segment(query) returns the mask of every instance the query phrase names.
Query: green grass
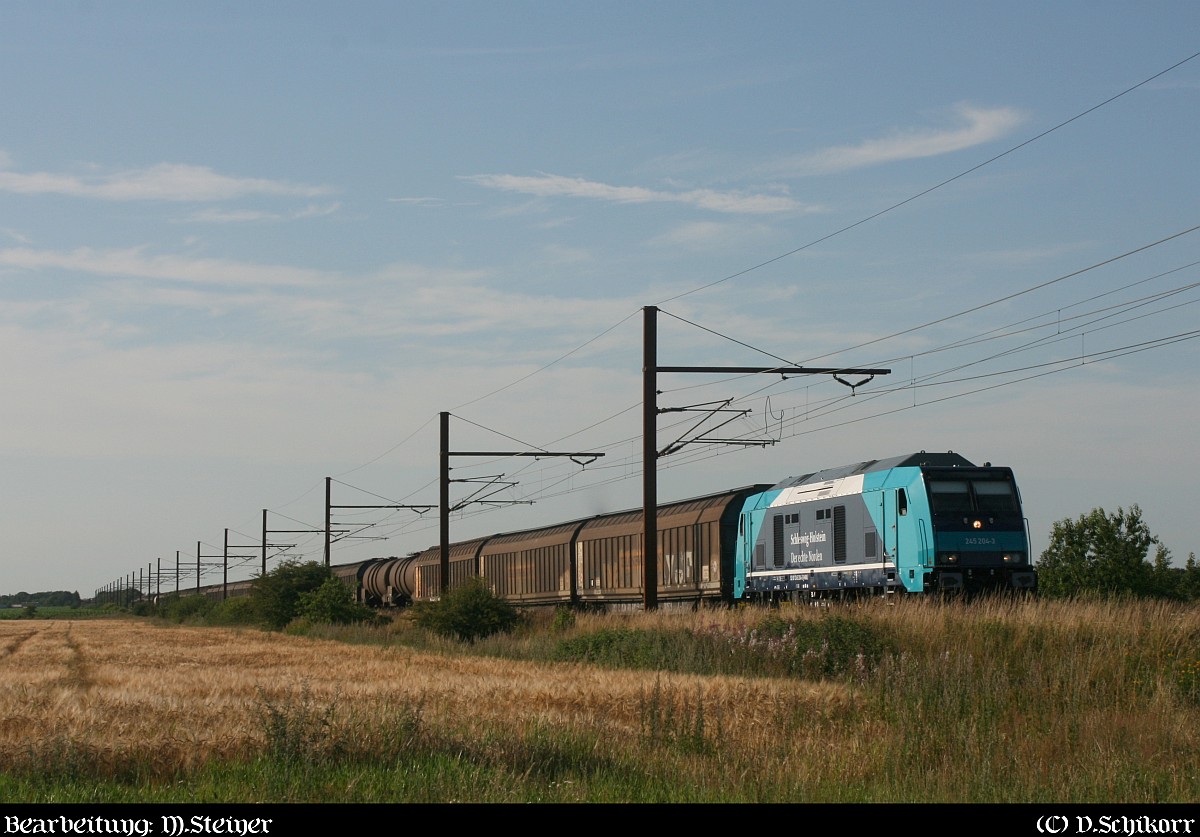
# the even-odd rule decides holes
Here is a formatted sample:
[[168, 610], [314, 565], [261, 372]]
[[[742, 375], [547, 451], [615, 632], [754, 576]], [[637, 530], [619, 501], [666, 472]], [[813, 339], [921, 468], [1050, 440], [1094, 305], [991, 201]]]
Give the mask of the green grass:
[[81, 619], [111, 617], [121, 612], [113, 608], [97, 607], [83, 607], [75, 608], [64, 606], [36, 606], [31, 609], [27, 607], [10, 607], [0, 608], [0, 619]]

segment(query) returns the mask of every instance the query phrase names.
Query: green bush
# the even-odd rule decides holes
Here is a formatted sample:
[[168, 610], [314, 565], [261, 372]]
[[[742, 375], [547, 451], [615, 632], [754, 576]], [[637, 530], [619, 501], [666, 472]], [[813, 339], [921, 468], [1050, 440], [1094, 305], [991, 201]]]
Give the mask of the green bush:
[[565, 632], [575, 627], [576, 621], [576, 617], [575, 613], [570, 607], [560, 606], [555, 609], [551, 629], [556, 632]]
[[255, 625], [261, 622], [260, 615], [254, 601], [248, 598], [240, 597], [228, 599], [222, 602], [216, 603], [208, 610], [205, 619], [210, 625]]
[[255, 604], [260, 621], [268, 628], [280, 630], [300, 614], [300, 600], [301, 594], [314, 592], [332, 577], [330, 569], [322, 563], [289, 561], [256, 578], [252, 584], [251, 597]]
[[613, 628], [605, 628], [560, 641], [554, 653], [554, 659], [582, 661], [612, 666], [624, 666], [640, 668], [660, 668], [678, 670], [680, 644], [688, 637], [685, 631], [638, 629], [618, 626]]
[[181, 623], [185, 621], [203, 619], [217, 604], [203, 595], [173, 595], [160, 605], [163, 617]]
[[[808, 623], [809, 631], [799, 631], [799, 635], [806, 640], [804, 650], [799, 653], [801, 661], [807, 660], [810, 668], [814, 657], [822, 675], [830, 676], [873, 668], [887, 649], [888, 643], [871, 627], [855, 620], [839, 616], [830, 616], [820, 620], [818, 624]], [[798, 670], [803, 670], [803, 665], [797, 665]]]
[[374, 624], [379, 618], [373, 610], [356, 602], [353, 593], [345, 583], [336, 578], [331, 577], [314, 591], [300, 593], [298, 601], [298, 610], [300, 617], [307, 619], [310, 623], [343, 625], [361, 623]]
[[442, 636], [455, 638], [461, 641], [470, 643], [493, 634], [511, 631], [520, 623], [520, 615], [514, 606], [494, 594], [484, 579], [475, 577], [465, 584], [450, 591], [439, 600], [419, 603], [414, 607], [414, 621], [418, 626]]

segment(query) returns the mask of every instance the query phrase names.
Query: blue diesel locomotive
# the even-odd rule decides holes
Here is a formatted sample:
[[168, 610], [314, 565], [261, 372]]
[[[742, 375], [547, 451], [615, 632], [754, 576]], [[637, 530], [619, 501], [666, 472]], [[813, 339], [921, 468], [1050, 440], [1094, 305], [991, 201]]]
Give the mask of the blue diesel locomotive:
[[1030, 560], [1029, 539], [1017, 487], [1010, 467], [976, 466], [956, 453], [923, 453], [871, 461], [791, 478], [746, 500], [740, 520], [732, 593], [735, 599], [819, 598], [859, 591], [890, 593], [1036, 591], [1037, 577]]

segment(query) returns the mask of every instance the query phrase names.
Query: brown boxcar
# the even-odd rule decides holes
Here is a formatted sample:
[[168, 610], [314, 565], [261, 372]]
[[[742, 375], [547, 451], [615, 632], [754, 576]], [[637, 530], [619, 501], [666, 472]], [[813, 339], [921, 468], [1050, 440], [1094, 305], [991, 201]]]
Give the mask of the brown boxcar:
[[518, 604], [539, 604], [570, 603], [576, 599], [572, 546], [576, 535], [586, 520], [569, 523], [530, 531], [498, 535], [488, 539], [480, 551], [480, 573], [497, 595]]
[[[762, 490], [764, 486], [752, 486], [733, 491], [659, 506], [657, 520], [659, 551], [657, 579], [659, 601], [698, 601], [704, 599], [731, 599], [733, 566], [738, 516], [745, 498], [752, 492]], [[580, 528], [575, 545], [578, 585], [578, 600], [582, 603], [613, 603], [642, 601], [644, 594], [643, 534], [645, 514], [639, 509], [590, 519]]]
[[[641, 508], [592, 517], [546, 527], [479, 538], [450, 546], [451, 588], [476, 575], [483, 577], [497, 595], [521, 605], [584, 604], [604, 606], [640, 602], [644, 599], [643, 556], [644, 515]], [[750, 486], [735, 490], [659, 506], [657, 524], [659, 548], [658, 597], [661, 602], [731, 599], [737, 520], [746, 496], [766, 486]], [[414, 600], [432, 599], [440, 597], [440, 549], [434, 546], [415, 556]]]
[[[414, 562], [415, 578], [413, 596], [413, 600], [427, 600], [438, 599], [441, 594], [440, 546], [433, 546], [416, 555]], [[459, 586], [478, 574], [478, 558], [480, 549], [488, 539], [486, 537], [449, 545], [449, 568], [451, 588]]]

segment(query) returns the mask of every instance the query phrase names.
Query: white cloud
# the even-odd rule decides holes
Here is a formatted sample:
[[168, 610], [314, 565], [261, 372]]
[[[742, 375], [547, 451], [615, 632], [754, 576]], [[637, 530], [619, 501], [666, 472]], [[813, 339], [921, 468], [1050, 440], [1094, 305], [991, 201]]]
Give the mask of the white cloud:
[[82, 177], [77, 175], [46, 172], [21, 173], [8, 170], [8, 157], [0, 155], [0, 190], [26, 195], [53, 194], [109, 200], [218, 201], [257, 195], [273, 195], [315, 197], [329, 192], [326, 188], [259, 178], [240, 178], [220, 174], [207, 167], [184, 164], [162, 163], [153, 166], [102, 175]]
[[115, 250], [99, 250], [84, 248], [63, 252], [25, 248], [0, 249], [0, 265], [31, 270], [58, 269], [103, 275], [158, 279], [212, 284], [298, 286], [321, 284], [338, 278], [319, 271], [288, 266], [255, 264], [215, 259], [194, 259], [172, 255], [158, 256], [145, 255], [142, 248]]
[[415, 206], [421, 206], [436, 207], [445, 206], [446, 202], [442, 199], [433, 197], [396, 197], [387, 199], [388, 202], [399, 203]]
[[798, 155], [782, 162], [779, 168], [793, 176], [832, 173], [895, 161], [936, 156], [968, 148], [995, 140], [1011, 132], [1024, 120], [1024, 114], [1013, 108], [979, 108], [960, 103], [954, 109], [961, 126], [942, 130], [915, 130], [899, 131], [888, 137], [866, 140], [856, 145], [834, 147], [811, 153]]
[[649, 243], [653, 246], [680, 247], [696, 250], [718, 249], [760, 238], [770, 232], [766, 226], [759, 224], [747, 225], [739, 223], [728, 224], [710, 221], [681, 224], [666, 232], [651, 239]]
[[27, 244], [31, 243], [31, 239], [23, 233], [12, 228], [5, 227], [0, 231], [7, 237], [12, 239], [22, 244]]
[[187, 215], [186, 221], [194, 223], [247, 223], [263, 221], [282, 221], [284, 216], [279, 213], [256, 210], [236, 210], [206, 209]]
[[205, 223], [244, 223], [264, 221], [270, 222], [296, 220], [330, 215], [338, 211], [342, 206], [338, 201], [327, 205], [310, 204], [302, 209], [286, 213], [251, 210], [236, 210], [204, 209], [191, 214], [187, 217], [188, 222]]
[[677, 203], [717, 212], [745, 214], [766, 214], [809, 209], [790, 198], [778, 195], [752, 194], [701, 189], [676, 192], [661, 191], [635, 186], [617, 186], [576, 178], [547, 174], [532, 176], [501, 174], [488, 174], [462, 177], [484, 187], [542, 197], [572, 197], [593, 199], [617, 203]]
[[[88, 318], [111, 317], [116, 322], [142, 323], [136, 311], [150, 308], [192, 310], [211, 316], [243, 315], [278, 334], [320, 336], [340, 343], [363, 339], [399, 339], [407, 341], [472, 333], [480, 335], [478, 351], [484, 357], [495, 350], [494, 343], [537, 327], [543, 334], [563, 332], [572, 338], [591, 329], [600, 310], [617, 319], [635, 305], [627, 299], [602, 305], [594, 300], [533, 296], [487, 286], [488, 273], [479, 270], [445, 269], [397, 262], [363, 274], [332, 273], [289, 266], [147, 253], [145, 249], [101, 250], [82, 248], [63, 252], [30, 248], [0, 249], [0, 269], [29, 271], [51, 295], [56, 294], [55, 282], [63, 272], [104, 277], [110, 281], [87, 284], [82, 293], [89, 310], [77, 312], [82, 297], [40, 303], [35, 307], [7, 305], [0, 320], [33, 325], [33, 320], [77, 323]], [[546, 258], [572, 264], [589, 257], [583, 250], [548, 248]], [[113, 331], [95, 334], [101, 341]]]

